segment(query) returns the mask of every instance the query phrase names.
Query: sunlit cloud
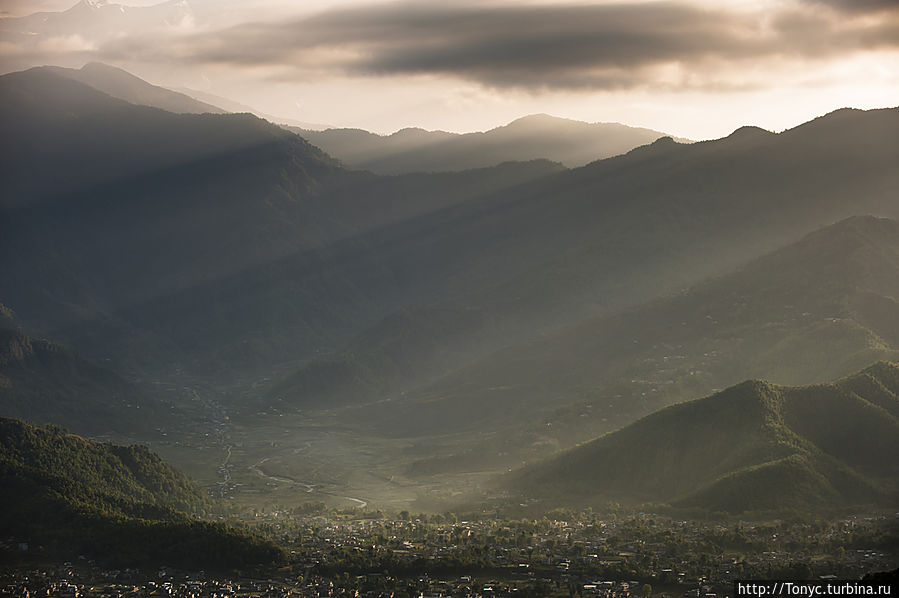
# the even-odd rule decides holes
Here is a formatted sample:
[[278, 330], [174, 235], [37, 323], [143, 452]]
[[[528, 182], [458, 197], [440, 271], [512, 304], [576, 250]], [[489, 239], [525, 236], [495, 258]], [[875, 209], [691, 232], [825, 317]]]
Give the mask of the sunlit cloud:
[[[895, 52], [899, 52], [899, 3], [894, 0], [739, 0], [723, 3], [706, 0], [549, 0], [466, 2], [351, 0], [321, 0], [299, 3], [276, 0], [190, 0], [186, 10], [172, 18], [151, 18], [119, 31], [48, 32], [31, 36], [15, 30], [16, 20], [0, 20], [1, 66], [6, 72], [40, 64], [78, 66], [89, 61], [109, 62], [165, 84], [212, 88], [252, 105], [263, 103], [267, 111], [288, 110], [295, 118], [342, 123], [359, 114], [392, 115], [389, 122], [426, 114], [425, 105], [433, 107], [433, 123], [446, 103], [444, 115], [458, 123], [466, 97], [480, 98], [467, 109], [500, 114], [500, 106], [531, 106], [530, 96], [553, 106], [607, 106], [631, 93], [663, 94], [669, 103], [679, 96], [695, 104], [700, 94], [735, 101], [783, 89], [860, 89], [852, 105], [864, 105], [897, 89]], [[371, 110], [333, 115], [341, 99], [328, 97], [355, 87], [367, 90]], [[840, 65], [867, 64], [867, 79]], [[302, 109], [319, 115], [298, 114], [295, 97], [306, 97]]]
[[[837, 17], [833, 13], [797, 5], [776, 13], [736, 13], [673, 2], [600, 4], [596, 5], [444, 5], [402, 2], [336, 10], [284, 23], [251, 23], [213, 32], [182, 36], [162, 46], [148, 38], [109, 41], [98, 53], [117, 60], [183, 60], [245, 68], [280, 65], [279, 76], [303, 81], [327, 76], [372, 77], [391, 75], [439, 75], [466, 79], [493, 88], [552, 89], [623, 89], [647, 86], [701, 88], [724, 91], [754, 87], [757, 83], [734, 80], [727, 74], [750, 63], [784, 58], [826, 60], [859, 52], [899, 47], [899, 20], [890, 14], [878, 19]], [[670, 77], [673, 68], [684, 75], [677, 80]]]
[[97, 49], [95, 44], [85, 39], [79, 35], [68, 35], [64, 36], [58, 36], [41, 39], [36, 45], [36, 49], [37, 53], [70, 53], [77, 52], [82, 53], [93, 52]]
[[825, 6], [840, 11], [852, 13], [880, 13], [895, 12], [899, 11], [899, 4], [894, 0], [803, 0], [808, 4], [812, 5]]

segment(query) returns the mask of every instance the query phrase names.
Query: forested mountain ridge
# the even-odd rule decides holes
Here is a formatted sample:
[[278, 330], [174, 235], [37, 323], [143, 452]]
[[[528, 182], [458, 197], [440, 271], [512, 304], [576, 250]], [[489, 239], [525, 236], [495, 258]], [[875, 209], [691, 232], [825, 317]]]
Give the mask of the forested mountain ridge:
[[[405, 396], [403, 418], [417, 425], [436, 419], [446, 426], [465, 426], [468, 418], [455, 414], [455, 404], [476, 405], [500, 414], [514, 406], [525, 421], [541, 410], [540, 425], [551, 423], [554, 428], [540, 432], [541, 437], [557, 437], [557, 443], [597, 431], [609, 431], [668, 404], [734, 384], [749, 377], [761, 377], [781, 384], [806, 384], [845, 376], [875, 361], [899, 359], [896, 323], [899, 319], [899, 221], [859, 215], [822, 228], [793, 243], [758, 258], [725, 275], [701, 282], [683, 291], [603, 317], [584, 320], [550, 334], [506, 347]], [[365, 354], [357, 348], [352, 354], [355, 362], [365, 361]]]
[[[180, 115], [129, 104], [51, 72], [35, 70], [0, 77], [0, 101], [17, 118], [3, 121], [1, 174], [4, 190], [2, 253], [6, 275], [0, 283], [0, 295], [19, 315], [27, 334], [55, 339], [97, 361], [107, 359], [126, 372], [187, 370], [227, 379], [283, 378], [286, 369], [341, 350], [367, 330], [390, 330], [378, 322], [403, 322], [409, 338], [423, 337], [422, 356], [452, 337], [453, 357], [437, 367], [425, 366], [429, 377], [443, 375], [501, 347], [680, 289], [792, 240], [818, 226], [855, 213], [895, 214], [897, 110], [842, 111], [778, 135], [745, 129], [718, 141], [684, 145], [668, 139], [571, 171], [545, 161], [454, 173], [384, 177], [344, 170], [328, 156], [289, 132], [247, 115]], [[443, 313], [439, 321], [417, 324], [392, 313]], [[403, 379], [389, 388], [408, 388]]]
[[94, 436], [110, 436], [137, 435], [147, 438], [156, 435], [155, 429], [166, 426], [172, 422], [170, 408], [144, 390], [114, 372], [90, 362], [64, 347], [46, 340], [32, 338], [19, 331], [0, 326], [0, 415], [41, 423], [51, 423]]
[[90, 441], [67, 433], [58, 427], [40, 428], [17, 420], [0, 418], [0, 521], [6, 534], [20, 542], [42, 547], [47, 555], [69, 557], [88, 554], [120, 566], [148, 566], [171, 565], [221, 569], [269, 564], [284, 559], [282, 551], [270, 543], [225, 526], [198, 521], [186, 513], [201, 513], [215, 506], [193, 483], [143, 446], [126, 447]]
[[4, 121], [2, 180], [5, 189], [3, 255], [8, 271], [2, 291], [29, 331], [68, 343], [96, 359], [115, 358], [120, 366], [132, 370], [158, 367], [163, 354], [178, 362], [198, 360], [208, 367], [244, 373], [273, 358], [287, 360], [341, 336], [355, 319], [380, 311], [378, 295], [404, 293], [381, 262], [357, 263], [354, 257], [372, 253], [360, 233], [560, 171], [561, 166], [543, 161], [430, 177], [412, 176], [384, 179], [340, 169], [330, 158], [295, 135], [248, 115], [177, 115], [124, 102], [48, 70], [34, 69], [0, 77], [0, 97], [6, 110], [20, 118]]
[[899, 366], [881, 362], [854, 376], [835, 383], [800, 387], [786, 387], [750, 380], [709, 397], [665, 408], [631, 425], [508, 476], [509, 487], [551, 503], [574, 504], [600, 504], [604, 501], [652, 502], [734, 513], [791, 509], [803, 510], [892, 503], [899, 488], [899, 468], [889, 456], [899, 451], [899, 423], [894, 414], [899, 406]]
[[3, 461], [7, 472], [27, 472], [41, 477], [67, 500], [84, 507], [108, 508], [131, 516], [139, 515], [141, 509], [155, 509], [160, 513], [171, 511], [198, 512], [211, 507], [211, 501], [181, 473], [171, 468], [144, 446], [126, 447], [88, 440], [68, 433], [58, 426], [37, 427], [15, 419], [1, 418], [0, 423]]

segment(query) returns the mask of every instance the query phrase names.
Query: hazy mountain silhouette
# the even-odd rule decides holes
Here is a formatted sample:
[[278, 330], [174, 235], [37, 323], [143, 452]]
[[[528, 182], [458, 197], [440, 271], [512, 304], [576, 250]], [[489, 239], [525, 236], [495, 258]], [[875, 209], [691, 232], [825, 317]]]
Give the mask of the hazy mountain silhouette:
[[395, 247], [394, 237], [415, 227], [429, 234], [408, 235], [402, 250], [388, 254], [392, 268], [415, 272], [420, 284], [434, 276], [462, 305], [483, 307], [501, 319], [527, 322], [533, 332], [561, 323], [577, 321], [584, 312], [599, 312], [641, 302], [730, 269], [745, 260], [789, 242], [814, 229], [860, 212], [896, 216], [897, 207], [891, 195], [899, 177], [890, 163], [899, 155], [899, 144], [892, 135], [899, 110], [839, 112], [780, 135], [748, 138], [740, 134], [713, 142], [684, 145], [665, 140], [583, 168], [547, 177], [524, 187], [429, 214], [398, 229], [377, 231], [370, 242]]
[[17, 118], [3, 120], [3, 276], [0, 292], [30, 333], [58, 340], [95, 360], [110, 358], [138, 372], [168, 364], [236, 375], [272, 376], [277, 365], [298, 364], [332, 352], [394, 312], [434, 308], [445, 315], [416, 331], [406, 322], [407, 333], [440, 347], [443, 325], [460, 361], [429, 369], [443, 373], [508, 344], [662, 295], [732, 267], [822, 225], [859, 212], [895, 215], [897, 110], [841, 111], [778, 135], [746, 128], [723, 140], [685, 145], [666, 139], [571, 172], [545, 161], [453, 173], [383, 177], [347, 171], [299, 137], [249, 115], [177, 114], [127, 103], [49, 71], [38, 69], [0, 77], [0, 108]]
[[[461, 462], [503, 467], [622, 425], [664, 405], [751, 377], [788, 382], [828, 379], [876, 359], [895, 359], [895, 223], [861, 217], [814, 232], [857, 213], [899, 218], [895, 190], [899, 185], [899, 110], [841, 110], [777, 135], [748, 126], [723, 139], [688, 145], [665, 137], [624, 154], [572, 170], [545, 160], [455, 172], [388, 176], [349, 170], [301, 137], [250, 115], [180, 114], [129, 103], [47, 68], [0, 76], [0, 109], [16, 117], [0, 121], [0, 265], [0, 297], [17, 313], [27, 337], [12, 337], [19, 346], [47, 337], [125, 375], [195, 381], [228, 394], [236, 419], [264, 400], [286, 410], [339, 406], [346, 425], [364, 424], [371, 434], [440, 434]], [[747, 266], [749, 261], [811, 234], [801, 244]], [[454, 464], [419, 463], [412, 467], [426, 474]], [[61, 376], [40, 381], [48, 385], [67, 384]]]
[[21, 331], [11, 311], [0, 304], [0, 415], [42, 423], [51, 423], [69, 428], [75, 432], [95, 436], [154, 435], [153, 429], [170, 421], [169, 409], [158, 400], [139, 387], [110, 370], [89, 362], [63, 346], [41, 339], [30, 338]]
[[[26, 328], [77, 346], [93, 345], [95, 358], [115, 353], [115, 336], [140, 338], [137, 361], [162, 353], [177, 359], [177, 348], [166, 335], [165, 326], [149, 330], [121, 311], [129, 307], [152, 319], [152, 312], [138, 306], [151, 299], [191, 288], [307, 247], [328, 226], [326, 217], [317, 218], [304, 227], [304, 212], [312, 208], [302, 202], [336, 167], [329, 158], [294, 135], [249, 115], [178, 115], [152, 108], [131, 105], [73, 80], [39, 69], [0, 77], [4, 111], [18, 113], [19, 119], [4, 121], [2, 181], [4, 187], [3, 258], [8, 265], [4, 291]], [[130, 358], [127, 346], [119, 357]], [[196, 328], [188, 336], [197, 340]]]
[[647, 129], [635, 128], [615, 123], [588, 123], [538, 114], [518, 119], [506, 125], [481, 133], [456, 134], [412, 128], [404, 129], [386, 137], [357, 129], [328, 129], [321, 131], [291, 129], [351, 167], [368, 170], [380, 174], [397, 174], [411, 172], [441, 172], [491, 166], [508, 161], [524, 161], [542, 158], [560, 162], [569, 167], [581, 166], [596, 160], [624, 153], [638, 146], [653, 142], [666, 134]]
[[[0, 80], [4, 112], [17, 114], [18, 118], [3, 121], [7, 136], [2, 147], [7, 162], [2, 171], [7, 197], [4, 204], [47, 199], [58, 194], [73, 194], [137, 176], [155, 174], [164, 170], [224, 157], [239, 151], [260, 150], [281, 143], [289, 144], [308, 154], [306, 167], [313, 168], [315, 161], [328, 166], [333, 162], [319, 151], [277, 128], [247, 115], [236, 115], [224, 121], [214, 115], [176, 115], [142, 106], [135, 106], [68, 77], [72, 73], [39, 67], [28, 71], [4, 75]], [[260, 153], [259, 162], [267, 155]]]
[[153, 428], [165, 424], [170, 418], [163, 405], [136, 386], [110, 370], [92, 364], [63, 347], [44, 340], [32, 339], [19, 332], [0, 329], [0, 411], [3, 415], [64, 426], [79, 433], [95, 436], [147, 435], [153, 433]]
[[170, 112], [200, 114], [205, 113], [224, 114], [226, 110], [211, 104], [205, 103], [181, 93], [151, 84], [121, 69], [100, 63], [88, 63], [80, 69], [70, 69], [48, 66], [39, 68], [83, 83], [111, 96], [133, 104], [159, 108]]
[[[798, 242], [753, 261], [729, 274], [703, 282], [681, 293], [605, 317], [585, 320], [545, 337], [513, 345], [454, 372], [407, 396], [396, 408], [412, 426], [438, 420], [444, 429], [469, 426], [476, 405], [482, 414], [515, 413], [502, 419], [506, 424], [534, 420], [551, 422], [553, 427], [541, 433], [558, 443], [573, 442], [586, 434], [612, 430], [660, 407], [755, 376], [786, 384], [803, 384], [845, 376], [877, 360], [899, 360], [899, 222], [871, 217], [853, 217], [812, 233]], [[357, 345], [351, 352], [353, 363], [365, 362], [367, 353]], [[381, 355], [381, 341], [367, 351]], [[419, 358], [426, 354], [420, 347], [413, 355]], [[373, 396], [374, 388], [359, 396]], [[399, 417], [388, 408], [388, 417]]]
[[552, 504], [599, 505], [605, 501], [656, 502], [734, 513], [794, 509], [807, 513], [823, 508], [895, 503], [899, 482], [899, 468], [892, 456], [899, 450], [899, 366], [882, 362], [837, 383], [800, 387], [784, 387], [760, 381], [748, 381], [711, 396], [663, 409], [621, 430], [602, 437], [511, 475], [506, 484], [530, 497], [541, 497], [548, 509]]
[[487, 347], [494, 345], [489, 337], [491, 329], [490, 323], [483, 321], [483, 313], [477, 310], [459, 310], [444, 308], [416, 308], [393, 313], [355, 337], [345, 349], [333, 356], [313, 360], [274, 386], [267, 394], [268, 401], [285, 401], [289, 404], [299, 403], [305, 407], [331, 407], [343, 403], [376, 400], [403, 388], [420, 384], [446, 373], [448, 368], [457, 367], [466, 355], [476, 354], [475, 346], [479, 340]]
[[[621, 156], [547, 178], [511, 197], [503, 196], [424, 217], [420, 227], [440, 235], [419, 237], [415, 246], [391, 257], [393, 264], [447, 255], [454, 261], [447, 269], [460, 276], [446, 286], [469, 289], [461, 304], [482, 310], [477, 321], [489, 323], [490, 333], [476, 327], [469, 331], [477, 351], [485, 350], [484, 336], [511, 343], [522, 322], [528, 322], [530, 336], [538, 336], [549, 322], [581, 323], [584, 313], [610, 311], [680, 289], [707, 276], [728, 271], [749, 258], [774, 249], [819, 226], [860, 211], [898, 215], [891, 191], [899, 182], [889, 161], [899, 157], [899, 146], [890, 132], [897, 128], [897, 110], [868, 111], [843, 110], [778, 135], [748, 126], [721, 140], [684, 146], [664, 139]], [[537, 341], [534, 354], [550, 355], [559, 350], [559, 376], [538, 377], [555, 366], [528, 359], [502, 367], [485, 360], [483, 370], [463, 370], [454, 385], [435, 385], [436, 402], [428, 392], [421, 421], [470, 423], [473, 411], [491, 408], [484, 389], [489, 389], [498, 413], [527, 398], [547, 406], [595, 390], [578, 377], [568, 378], [560, 374], [580, 362], [589, 380], [607, 370], [592, 363], [593, 353], [564, 350]], [[855, 334], [845, 323], [834, 326], [835, 336], [845, 333], [847, 346], [867, 348], [859, 353], [840, 356], [839, 350], [813, 368], [814, 359], [793, 374], [803, 381], [841, 375], [885, 354], [867, 346], [866, 333]], [[349, 388], [364, 386], [366, 377], [356, 375], [350, 385], [340, 380], [340, 373], [366, 363], [378, 363], [380, 348], [365, 352], [358, 343], [347, 349], [353, 358], [327, 358], [328, 367], [317, 371], [316, 393], [294, 395], [295, 402], [323, 395], [323, 374], [346, 398]], [[639, 392], [653, 392], [607, 422], [612, 427], [664, 404], [667, 387], [639, 388]], [[730, 371], [723, 377], [692, 388], [689, 380], [679, 392], [703, 391], [745, 378], [754, 371]], [[633, 352], [614, 344], [615, 335], [607, 335], [608, 360], [619, 368]], [[418, 372], [428, 369], [421, 361], [435, 351], [417, 350], [408, 356]], [[440, 347], [441, 336], [425, 325], [420, 339]], [[468, 352], [454, 366], [442, 361], [443, 372], [476, 359], [477, 353]], [[678, 354], [671, 347], [643, 356], [654, 360]], [[358, 396], [368, 400], [378, 384], [383, 395], [386, 375]], [[422, 385], [419, 378], [412, 385], [393, 382], [387, 393]], [[454, 337], [459, 337], [460, 324], [446, 322]], [[612, 395], [630, 396], [634, 388], [612, 390]], [[819, 267], [812, 252], [803, 268]], [[441, 241], [456, 238], [466, 239], [452, 248]], [[405, 320], [403, 338], [416, 337]], [[808, 340], [819, 352], [830, 346]], [[356, 362], [335, 366], [334, 359]], [[787, 367], [766, 374], [780, 376]], [[766, 356], [752, 355], [758, 365]], [[614, 414], [621, 404], [603, 411]], [[765, 322], [744, 321], [748, 327]], [[779, 362], [771, 353], [768, 364]], [[616, 374], [613, 379], [632, 379]]]
[[331, 128], [327, 125], [306, 122], [280, 116], [276, 116], [260, 111], [253, 107], [210, 93], [189, 88], [179, 87], [172, 91], [186, 95], [200, 102], [210, 104], [231, 113], [250, 113], [275, 124], [297, 127], [303, 129], [316, 131]]
[[236, 362], [248, 367], [294, 358], [295, 351], [309, 352], [352, 329], [354, 318], [374, 319], [385, 312], [369, 295], [379, 295], [382, 303], [405, 291], [381, 262], [362, 259], [373, 254], [359, 232], [398, 222], [559, 171], [561, 166], [547, 162], [504, 165], [496, 168], [430, 177], [415, 175], [385, 179], [341, 170], [330, 158], [295, 135], [249, 115], [180, 115], [126, 103], [45, 68], [0, 77], [0, 101], [5, 112], [19, 114], [17, 119], [4, 121], [2, 178], [4, 190], [3, 257], [7, 270], [2, 289], [28, 329], [61, 340], [98, 359], [112, 357], [129, 367], [140, 368], [197, 357], [230, 371]]

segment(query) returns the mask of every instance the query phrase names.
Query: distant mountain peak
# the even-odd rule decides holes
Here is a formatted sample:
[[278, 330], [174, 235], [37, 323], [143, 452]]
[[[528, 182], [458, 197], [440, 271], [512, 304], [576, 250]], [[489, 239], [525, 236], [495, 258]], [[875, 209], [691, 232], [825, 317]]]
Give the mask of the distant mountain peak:
[[80, 70], [87, 72], [91, 71], [100, 72], [107, 72], [124, 73], [132, 77], [136, 77], [123, 69], [105, 63], [93, 61], [95, 62], [89, 62], [83, 65]]
[[738, 128], [727, 137], [733, 139], [738, 139], [742, 140], [749, 139], [766, 139], [775, 135], [775, 133], [756, 126], [747, 126], [749, 125]]
[[891, 229], [893, 232], [899, 230], [899, 222], [890, 218], [881, 217], [869, 214], [858, 214], [846, 218], [826, 228], [833, 230], [849, 229], [856, 230], [861, 229], [866, 231], [884, 229]]
[[537, 113], [528, 115], [515, 119], [508, 124], [532, 122], [554, 122], [568, 120], [574, 120], [555, 116], [544, 113]]
[[149, 106], [177, 113], [221, 113], [226, 112], [219, 107], [201, 102], [183, 94], [153, 85], [121, 68], [100, 62], [89, 62], [80, 69], [72, 69], [52, 66], [36, 67], [28, 71], [32, 76], [36, 75], [58, 80], [62, 78], [78, 82], [119, 100], [123, 100], [131, 104]]
[[511, 129], [540, 127], [547, 128], [553, 128], [561, 126], [589, 126], [592, 124], [582, 121], [559, 117], [543, 113], [537, 113], [518, 118], [503, 126], [496, 129]]
[[[639, 503], [649, 501], [735, 513], [793, 508], [799, 505], [806, 509], [893, 501], [886, 488], [895, 481], [896, 467], [882, 458], [896, 449], [899, 423], [886, 409], [872, 409], [869, 405], [890, 405], [895, 399], [899, 367], [887, 362], [880, 362], [855, 375], [835, 383], [798, 387], [783, 386], [751, 379], [707, 397], [665, 408], [617, 431], [578, 446], [541, 463], [523, 468], [508, 478], [511, 487], [559, 504], [588, 504], [610, 499]], [[849, 429], [859, 437], [847, 442]]]
[[640, 156], [644, 158], [666, 155], [671, 151], [684, 144], [677, 142], [670, 136], [662, 136], [649, 143], [637, 147], [626, 153], [630, 156]]
[[570, 168], [582, 166], [597, 160], [626, 153], [637, 147], [652, 143], [665, 133], [618, 123], [586, 122], [539, 113], [525, 116], [488, 130], [461, 134], [442, 131], [430, 131], [418, 128], [404, 128], [390, 135], [379, 135], [356, 129], [337, 129], [322, 131], [301, 131], [300, 135], [353, 168], [368, 170], [378, 174], [396, 174], [416, 172], [446, 172], [488, 167], [512, 161], [526, 162], [543, 159], [562, 164]]
[[397, 139], [412, 138], [410, 139], [422, 138], [428, 138], [426, 137], [436, 134], [438, 135], [442, 133], [438, 131], [429, 131], [419, 127], [406, 127], [395, 132], [388, 136], [391, 138]]
[[873, 235], [882, 234], [890, 236], [899, 235], [899, 222], [893, 219], [861, 214], [848, 217], [831, 225], [823, 227], [809, 234], [801, 243], [813, 243], [824, 242], [832, 245], [837, 238], [851, 236], [867, 239]]

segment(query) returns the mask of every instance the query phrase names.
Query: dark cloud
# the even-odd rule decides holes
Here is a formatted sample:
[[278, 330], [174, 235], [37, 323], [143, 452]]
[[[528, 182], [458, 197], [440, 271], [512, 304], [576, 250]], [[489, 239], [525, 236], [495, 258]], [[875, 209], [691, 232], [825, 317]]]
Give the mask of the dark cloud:
[[400, 3], [330, 12], [300, 21], [276, 25], [247, 25], [192, 42], [190, 53], [198, 60], [246, 65], [259, 64], [294, 65], [299, 73], [314, 67], [354, 75], [436, 74], [453, 75], [498, 87], [614, 88], [633, 87], [644, 79], [644, 70], [665, 63], [693, 64], [769, 52], [756, 38], [753, 29], [734, 16], [674, 3], [628, 4], [589, 6], [521, 6], [445, 5]]
[[770, 26], [776, 38], [782, 55], [806, 58], [830, 58], [842, 55], [850, 55], [855, 52], [890, 49], [899, 49], [899, 13], [882, 15], [878, 18], [863, 17], [854, 19], [843, 16], [836, 18], [832, 15], [819, 12], [811, 12], [795, 9], [781, 11], [771, 19]]
[[[676, 65], [683, 80], [714, 88], [728, 85], [715, 79], [714, 73], [751, 61], [777, 56], [819, 58], [886, 46], [899, 47], [896, 18], [856, 24], [797, 5], [776, 15], [735, 13], [672, 2], [590, 5], [428, 4], [405, 2], [331, 11], [311, 18], [282, 24], [248, 25], [194, 40], [184, 52], [201, 61], [246, 65], [285, 65], [290, 77], [333, 72], [362, 76], [424, 74], [453, 75], [494, 87], [597, 89], [630, 88], [653, 83], [666, 84], [652, 72], [661, 65]], [[862, 5], [886, 4], [888, 0], [859, 0]], [[828, 0], [831, 5], [848, 4], [857, 0]]]
[[[644, 86], [722, 90], [762, 84], [735, 77], [748, 65], [754, 70], [767, 59], [828, 59], [865, 50], [899, 48], [899, 15], [881, 8], [898, 4], [899, 0], [798, 0], [774, 12], [747, 13], [667, 1], [577, 5], [529, 5], [506, 3], [443, 3], [415, 0], [333, 10], [312, 17], [279, 23], [252, 23], [209, 33], [176, 36], [161, 43], [158, 38], [131, 36], [102, 44], [93, 60], [218, 64], [239, 67], [264, 67], [273, 79], [318, 80], [323, 76], [450, 75], [497, 88], [542, 89], [624, 89]], [[849, 14], [857, 4], [868, 7], [860, 16]], [[835, 10], [821, 10], [825, 4]]]
[[856, 14], [861, 13], [872, 13], [899, 12], [899, 0], [804, 0], [805, 4], [823, 6], [828, 7], [839, 11]]

